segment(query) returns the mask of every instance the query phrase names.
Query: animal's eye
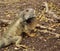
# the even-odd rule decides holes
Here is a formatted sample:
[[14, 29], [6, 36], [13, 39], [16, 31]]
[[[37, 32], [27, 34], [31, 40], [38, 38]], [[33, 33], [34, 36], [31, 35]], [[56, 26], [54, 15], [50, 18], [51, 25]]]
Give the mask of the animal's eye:
[[26, 10], [27, 13], [29, 10]]

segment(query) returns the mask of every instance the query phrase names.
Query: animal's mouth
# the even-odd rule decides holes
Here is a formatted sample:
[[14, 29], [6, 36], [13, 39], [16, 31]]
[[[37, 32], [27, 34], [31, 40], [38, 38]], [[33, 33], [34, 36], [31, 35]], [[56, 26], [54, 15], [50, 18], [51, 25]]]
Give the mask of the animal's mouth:
[[34, 22], [35, 17], [33, 17], [28, 19], [27, 18], [26, 23], [30, 24], [28, 23], [32, 23], [33, 20]]

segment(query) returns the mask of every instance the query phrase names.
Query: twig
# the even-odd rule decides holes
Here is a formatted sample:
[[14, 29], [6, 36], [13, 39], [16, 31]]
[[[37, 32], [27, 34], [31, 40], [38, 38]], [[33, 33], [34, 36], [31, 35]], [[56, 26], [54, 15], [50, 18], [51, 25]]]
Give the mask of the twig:
[[46, 30], [40, 30], [40, 32], [47, 33], [49, 33], [55, 35], [56, 38], [59, 38], [60, 36], [60, 34], [53, 32]]
[[56, 29], [46, 26], [45, 26], [38, 24], [37, 23], [37, 27], [42, 27], [40, 28], [48, 29], [53, 31], [57, 30]]
[[0, 22], [7, 23], [7, 24], [11, 24], [13, 22], [10, 20], [0, 19]]
[[54, 12], [51, 11], [53, 10], [49, 10], [48, 5], [48, 3], [47, 2], [43, 2], [46, 8], [46, 11], [45, 12], [50, 14], [53, 15], [54, 18], [59, 19], [60, 19]]

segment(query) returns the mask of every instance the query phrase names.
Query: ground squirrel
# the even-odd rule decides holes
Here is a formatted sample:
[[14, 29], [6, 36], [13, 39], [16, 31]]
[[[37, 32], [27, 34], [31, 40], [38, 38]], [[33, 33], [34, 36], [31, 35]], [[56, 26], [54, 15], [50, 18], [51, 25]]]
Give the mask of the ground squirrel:
[[[2, 37], [0, 37], [0, 48], [3, 47], [10, 45], [11, 43], [15, 43], [17, 47], [18, 46], [19, 47], [23, 45], [20, 45], [21, 42], [22, 41], [22, 37], [21, 34], [23, 32], [26, 31], [26, 32], [29, 32], [30, 30], [33, 26], [31, 26], [30, 22], [31, 23], [32, 20], [34, 22], [34, 19], [35, 19], [36, 15], [35, 15], [35, 10], [31, 8], [28, 8], [22, 11], [16, 20], [11, 23], [11, 25], [8, 26], [8, 28], [6, 31], [3, 35]], [[30, 28], [29, 26], [31, 26]], [[28, 35], [30, 36], [29, 34]], [[30, 25], [29, 24], [30, 24]]]

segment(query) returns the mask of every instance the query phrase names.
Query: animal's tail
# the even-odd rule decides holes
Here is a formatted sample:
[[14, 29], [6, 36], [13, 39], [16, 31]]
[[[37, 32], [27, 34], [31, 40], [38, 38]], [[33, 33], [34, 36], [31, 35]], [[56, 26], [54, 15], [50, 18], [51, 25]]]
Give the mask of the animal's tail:
[[8, 40], [6, 38], [2, 38], [1, 40], [0, 38], [0, 48], [4, 47], [10, 44]]
[[4, 43], [5, 44], [3, 40], [1, 38], [0, 41], [0, 48], [4, 47]]

